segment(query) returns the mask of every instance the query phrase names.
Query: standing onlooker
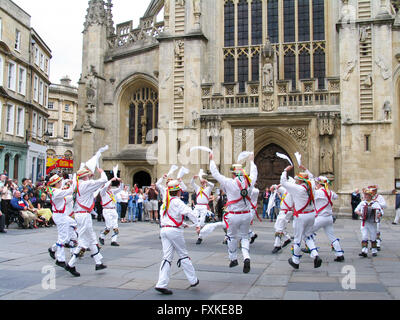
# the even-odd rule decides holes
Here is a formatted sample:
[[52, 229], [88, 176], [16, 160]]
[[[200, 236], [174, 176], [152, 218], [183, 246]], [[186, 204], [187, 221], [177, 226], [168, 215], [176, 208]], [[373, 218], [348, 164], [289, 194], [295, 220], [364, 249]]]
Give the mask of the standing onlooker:
[[219, 221], [222, 221], [223, 217], [223, 212], [227, 202], [227, 196], [225, 192], [221, 189], [219, 195], [217, 199], [216, 210], [217, 216]]
[[128, 204], [129, 198], [128, 186], [124, 186], [123, 190], [119, 193], [121, 198], [121, 223], [127, 223], [126, 216]]
[[128, 222], [136, 222], [136, 194], [134, 189], [132, 187], [131, 192], [129, 195], [128, 208]]
[[181, 195], [181, 200], [186, 204], [184, 205], [188, 205], [189, 201], [189, 193], [187, 191], [183, 191]]
[[262, 215], [263, 219], [268, 219], [269, 217], [267, 213], [268, 206], [270, 194], [268, 186], [262, 196], [263, 202], [263, 213]]
[[119, 191], [115, 196], [116, 201], [116, 205], [118, 217], [119, 221], [121, 218], [121, 196]]
[[7, 180], [1, 190], [1, 194], [2, 210], [3, 216], [4, 214], [5, 223], [8, 227], [9, 223], [9, 212], [11, 204], [10, 205], [11, 200], [13, 197], [13, 184], [11, 180]]
[[150, 215], [150, 220], [151, 222], [155, 221], [157, 223], [159, 222], [158, 217], [158, 196], [159, 192], [156, 189], [156, 185], [153, 183], [150, 188], [148, 188], [146, 193], [148, 202], [148, 207]]
[[361, 201], [361, 195], [358, 188], [351, 194], [351, 198], [352, 214], [352, 219], [354, 220], [358, 220], [359, 218], [359, 217], [355, 212], [355, 210]]
[[138, 219], [140, 221], [146, 221], [144, 216], [143, 213], [143, 208], [144, 196], [143, 191], [142, 189], [138, 189], [137, 201]]
[[5, 216], [2, 212], [1, 205], [1, 199], [0, 201], [0, 233], [8, 233], [5, 230]]
[[391, 224], [397, 225], [399, 223], [400, 219], [400, 194], [397, 190], [393, 190], [393, 193], [396, 197], [395, 206], [396, 216], [394, 222]]
[[148, 188], [147, 186], [144, 190], [143, 195], [143, 212], [144, 220], [152, 222], [150, 219], [149, 205], [148, 196]]
[[280, 211], [280, 206], [282, 199], [280, 193], [278, 192], [278, 188], [276, 185], [275, 190], [276, 194], [275, 199], [275, 205], [273, 209], [273, 220], [272, 218], [271, 222], [276, 221], [278, 215]]

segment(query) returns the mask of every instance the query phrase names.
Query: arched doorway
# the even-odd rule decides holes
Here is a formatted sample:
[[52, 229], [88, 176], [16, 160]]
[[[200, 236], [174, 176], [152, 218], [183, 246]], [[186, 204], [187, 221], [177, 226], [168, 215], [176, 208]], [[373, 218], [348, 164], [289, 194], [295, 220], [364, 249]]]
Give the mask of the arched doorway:
[[141, 172], [136, 173], [133, 178], [133, 185], [137, 184], [139, 188], [148, 187], [151, 185], [151, 175], [144, 171], [139, 171]]
[[[266, 187], [270, 187], [275, 184], [279, 184], [282, 173], [286, 167], [290, 165], [287, 160], [282, 159], [275, 155], [278, 152], [284, 154], [290, 157], [286, 151], [278, 145], [274, 144], [270, 144], [263, 148], [258, 154], [255, 159], [255, 164], [257, 165], [258, 171], [257, 187], [262, 191], [264, 191]], [[290, 176], [294, 177], [294, 168], [289, 174]]]

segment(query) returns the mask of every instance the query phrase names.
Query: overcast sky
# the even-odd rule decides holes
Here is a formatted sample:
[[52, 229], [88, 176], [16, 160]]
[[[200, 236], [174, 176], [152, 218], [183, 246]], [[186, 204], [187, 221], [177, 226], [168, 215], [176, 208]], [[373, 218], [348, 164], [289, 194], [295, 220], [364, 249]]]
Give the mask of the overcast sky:
[[[31, 16], [31, 25], [50, 48], [53, 56], [50, 69], [50, 80], [54, 83], [59, 83], [63, 76], [68, 75], [76, 87], [81, 73], [82, 49], [82, 34], [86, 13], [88, 6], [88, 0], [70, 0], [66, 1], [58, 0], [12, 0]], [[134, 27], [138, 26], [140, 17], [143, 16], [151, 0], [113, 0], [114, 5], [113, 10], [114, 23], [118, 24], [132, 19]]]

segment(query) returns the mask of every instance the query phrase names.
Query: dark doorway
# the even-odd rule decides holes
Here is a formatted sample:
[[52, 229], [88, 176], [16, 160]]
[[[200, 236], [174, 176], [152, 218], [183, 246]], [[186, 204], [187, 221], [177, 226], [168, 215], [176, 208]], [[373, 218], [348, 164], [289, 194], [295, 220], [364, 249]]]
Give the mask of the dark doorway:
[[151, 185], [151, 176], [146, 172], [143, 171], [136, 173], [133, 178], [133, 185], [137, 184], [139, 188], [148, 187]]
[[[290, 165], [288, 161], [280, 158], [275, 154], [278, 152], [284, 154], [288, 156], [287, 152], [279, 146], [275, 144], [270, 144], [261, 150], [258, 154], [255, 159], [255, 163], [258, 169], [258, 174], [257, 187], [261, 190], [259, 191], [264, 191], [266, 187], [270, 187], [275, 184], [278, 185], [280, 184], [280, 178], [284, 169]], [[294, 177], [294, 169], [289, 172], [289, 176]]]

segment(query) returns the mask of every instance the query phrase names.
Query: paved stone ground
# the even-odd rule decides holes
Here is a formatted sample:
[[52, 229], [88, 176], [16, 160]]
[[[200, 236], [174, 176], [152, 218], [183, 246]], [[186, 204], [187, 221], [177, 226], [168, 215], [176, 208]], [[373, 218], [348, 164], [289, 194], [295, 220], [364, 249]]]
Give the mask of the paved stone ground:
[[[382, 250], [376, 258], [360, 258], [360, 222], [340, 218], [335, 225], [336, 234], [340, 239], [345, 252], [346, 262], [336, 263], [327, 238], [323, 232], [318, 235], [317, 240], [323, 264], [320, 269], [313, 269], [313, 262], [307, 255], [303, 256], [300, 270], [293, 270], [286, 260], [291, 256], [290, 246], [278, 255], [272, 255], [273, 223], [267, 221], [257, 222], [254, 227], [259, 237], [251, 247], [252, 267], [250, 274], [242, 274], [242, 265], [233, 269], [228, 268], [227, 248], [222, 243], [222, 231], [217, 230], [198, 247], [195, 243], [197, 238], [193, 229], [185, 230], [185, 236], [188, 249], [201, 283], [197, 288], [190, 288], [182, 270], [177, 268], [175, 258], [171, 275], [170, 288], [174, 291], [174, 295], [165, 297], [157, 293], [154, 289], [162, 256], [161, 243], [158, 237], [159, 230], [157, 225], [148, 223], [121, 224], [120, 248], [111, 247], [109, 240], [102, 250], [104, 262], [109, 268], [95, 273], [94, 263], [88, 254], [78, 262], [77, 269], [81, 274], [81, 278], [75, 278], [61, 268], [55, 266], [47, 251], [48, 247], [56, 240], [56, 228], [33, 230], [22, 230], [10, 229], [6, 235], [0, 234], [0, 300], [57, 300], [62, 299], [85, 300], [294, 300], [335, 300], [339, 299], [364, 300], [385, 300], [400, 299], [400, 245], [399, 238], [400, 226], [393, 226], [390, 221], [383, 222], [381, 227], [383, 237]], [[356, 277], [356, 289], [345, 290], [342, 285], [343, 280], [347, 273], [343, 267], [354, 268]], [[54, 267], [56, 274], [55, 289], [44, 289], [42, 283], [47, 274], [45, 267]], [[103, 224], [95, 221], [94, 225], [97, 235], [102, 230]]]

